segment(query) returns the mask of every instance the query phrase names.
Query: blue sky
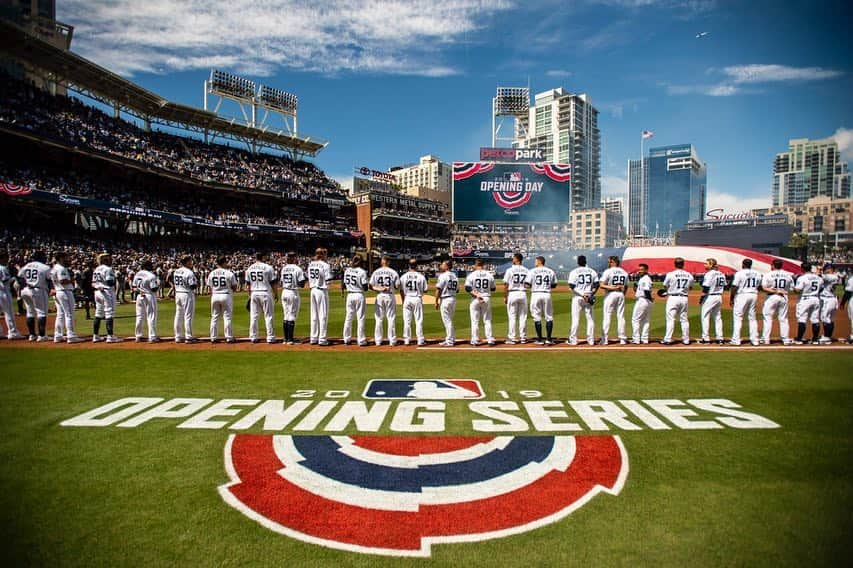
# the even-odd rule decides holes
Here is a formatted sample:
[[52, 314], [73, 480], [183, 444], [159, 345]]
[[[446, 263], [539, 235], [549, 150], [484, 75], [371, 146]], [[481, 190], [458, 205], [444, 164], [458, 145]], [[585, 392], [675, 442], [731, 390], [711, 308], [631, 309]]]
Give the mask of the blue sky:
[[[58, 0], [58, 19], [75, 26], [73, 50], [175, 101], [202, 106], [202, 83], [213, 66], [298, 94], [300, 133], [320, 136], [331, 141], [315, 162], [338, 180], [350, 177], [354, 165], [382, 169], [432, 153], [447, 161], [475, 160], [480, 146], [490, 144], [490, 103], [496, 86], [530, 86], [534, 93], [561, 86], [572, 92], [589, 94], [601, 113], [603, 194], [625, 195], [627, 160], [638, 157], [641, 130], [652, 130], [656, 135], [646, 146], [692, 143], [708, 166], [709, 206], [736, 210], [769, 205], [773, 158], [793, 137], [836, 137], [846, 159], [853, 160], [853, 84], [849, 10], [841, 1], [605, 0], [522, 1], [440, 0], [425, 2], [232, 0], [228, 2], [152, 0]], [[223, 107], [225, 114], [238, 114], [238, 108]]]

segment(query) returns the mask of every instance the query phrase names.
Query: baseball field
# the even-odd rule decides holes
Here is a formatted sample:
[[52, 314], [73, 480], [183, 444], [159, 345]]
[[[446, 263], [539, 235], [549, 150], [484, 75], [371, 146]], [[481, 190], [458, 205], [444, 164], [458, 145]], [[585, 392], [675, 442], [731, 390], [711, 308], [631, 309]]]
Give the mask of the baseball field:
[[[459, 565], [839, 565], [851, 554], [853, 528], [853, 346], [758, 347], [573, 347], [500, 346], [495, 348], [323, 348], [250, 345], [99, 344], [61, 345], [2, 341], [0, 347], [4, 436], [0, 442], [0, 526], [9, 565], [288, 565], [380, 566], [405, 563]], [[438, 519], [433, 504], [395, 517], [341, 506], [339, 501], [373, 498], [369, 488], [386, 479], [368, 475], [349, 483], [365, 490], [315, 497], [327, 489], [303, 479], [303, 494], [280, 489], [290, 464], [269, 479], [249, 479], [245, 470], [248, 446], [270, 443], [273, 435], [294, 440], [294, 447], [330, 437], [350, 436], [358, 445], [384, 449], [384, 455], [409, 455], [405, 447], [454, 446], [500, 438], [546, 440], [569, 437], [573, 460], [563, 474], [578, 473], [566, 483], [556, 470], [529, 482], [538, 489], [534, 499], [519, 488], [482, 502], [475, 517], [463, 506], [481, 489], [465, 485], [465, 466], [452, 467], [441, 482], [452, 489]], [[477, 380], [483, 394], [475, 400], [430, 400], [429, 415], [405, 416], [405, 401], [364, 398], [370, 380]], [[280, 408], [306, 407], [299, 417], [249, 420], [269, 401], [282, 401]], [[403, 543], [438, 530], [479, 536], [440, 540], [414, 551]], [[569, 323], [567, 294], [555, 301], [555, 334], [565, 339]], [[333, 293], [329, 336], [340, 337], [344, 302]], [[121, 305], [116, 325], [119, 336], [133, 335], [133, 306]], [[134, 399], [140, 411], [111, 420], [122, 407], [88, 412], [121, 399]], [[425, 334], [434, 341], [443, 335], [440, 319], [428, 303]], [[234, 329], [243, 338], [248, 327], [244, 296], [237, 296]], [[209, 311], [204, 297], [197, 304], [196, 335], [206, 336]], [[172, 302], [160, 304], [160, 335], [171, 336]], [[457, 338], [468, 338], [468, 316], [464, 300], [457, 311]], [[497, 337], [506, 335], [506, 315], [498, 297], [494, 317]], [[656, 301], [651, 336], [663, 335], [663, 305]], [[303, 304], [296, 336], [307, 336], [307, 304]], [[256, 483], [254, 507], [238, 489]], [[587, 484], [593, 490], [570, 497], [564, 489]], [[691, 308], [692, 337], [699, 331], [698, 308]], [[220, 412], [202, 421], [198, 413], [218, 404]], [[364, 541], [383, 543], [379, 554], [364, 550]], [[89, 335], [90, 325], [78, 310], [78, 329]], [[482, 536], [479, 525], [511, 528]], [[846, 315], [839, 313], [839, 333], [847, 334]], [[368, 309], [368, 337], [372, 336], [372, 310]], [[724, 312], [727, 337], [731, 312]], [[616, 454], [604, 451], [609, 438]], [[280, 305], [275, 318], [281, 336]]]

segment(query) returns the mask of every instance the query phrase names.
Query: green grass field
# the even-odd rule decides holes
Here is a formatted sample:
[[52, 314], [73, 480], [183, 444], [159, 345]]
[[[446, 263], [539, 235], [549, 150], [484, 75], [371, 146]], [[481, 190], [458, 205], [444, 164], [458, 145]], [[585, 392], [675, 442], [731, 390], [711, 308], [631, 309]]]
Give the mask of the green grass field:
[[[0, 441], [0, 526], [8, 565], [138, 566], [143, 565], [316, 565], [375, 566], [433, 563], [447, 566], [564, 565], [838, 565], [851, 553], [853, 494], [853, 379], [852, 350], [815, 348], [807, 350], [635, 351], [398, 351], [229, 351], [227, 346], [154, 350], [145, 345], [127, 349], [3, 345], [0, 350], [4, 437]], [[499, 400], [498, 390], [521, 402], [520, 390], [539, 389], [544, 401], [725, 398], [782, 426], [778, 429], [654, 430], [600, 432], [621, 436], [631, 469], [619, 496], [601, 494], [563, 520], [522, 534], [484, 542], [434, 545], [431, 560], [405, 560], [340, 551], [309, 544], [270, 531], [225, 504], [216, 489], [228, 480], [222, 459], [229, 430], [177, 430], [183, 419], [157, 419], [135, 428], [67, 428], [58, 423], [111, 401], [129, 396], [286, 399], [299, 389], [317, 389], [316, 401], [328, 390], [350, 390], [347, 400], [357, 401], [370, 378], [478, 378], [490, 400]], [[470, 413], [464, 401], [447, 401], [446, 435], [472, 435]], [[556, 308], [556, 331], [564, 337], [568, 326], [567, 300], [559, 299]], [[329, 335], [340, 336], [342, 302], [333, 296]], [[121, 306], [117, 331], [132, 336], [131, 306]], [[171, 335], [171, 302], [161, 304], [161, 334]], [[427, 336], [441, 336], [440, 319], [430, 308], [426, 320]], [[199, 300], [196, 334], [207, 335], [206, 300]], [[662, 303], [657, 303], [651, 334], [660, 336], [663, 324]], [[457, 310], [458, 337], [467, 338], [467, 311]], [[236, 334], [246, 336], [246, 312], [237, 309]], [[505, 336], [505, 311], [496, 309], [497, 336]], [[307, 333], [307, 311], [303, 310], [297, 335]], [[386, 419], [378, 433], [393, 435]]]

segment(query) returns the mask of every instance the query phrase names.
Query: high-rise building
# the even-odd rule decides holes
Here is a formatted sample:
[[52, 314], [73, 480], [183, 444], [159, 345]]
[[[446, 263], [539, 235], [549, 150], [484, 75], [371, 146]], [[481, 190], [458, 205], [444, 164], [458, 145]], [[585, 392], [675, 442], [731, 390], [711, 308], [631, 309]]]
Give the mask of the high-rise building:
[[623, 238], [623, 215], [612, 210], [600, 208], [574, 212], [570, 217], [571, 225], [571, 232], [574, 249], [587, 249], [613, 247], [617, 239]]
[[614, 197], [606, 197], [601, 199], [601, 207], [606, 210], [611, 211], [617, 214], [621, 217], [624, 217], [623, 199]]
[[802, 204], [812, 198], [822, 196], [841, 199], [850, 198], [850, 174], [847, 168], [847, 163], [841, 160], [836, 141], [832, 138], [817, 140], [804, 139], [790, 139], [788, 152], [777, 153], [774, 164], [774, 177], [772, 193], [772, 203], [774, 207]]
[[542, 149], [546, 161], [572, 165], [570, 207], [574, 211], [600, 207], [601, 184], [600, 179], [600, 134], [598, 126], [598, 110], [592, 105], [590, 97], [585, 94], [570, 94], [560, 87], [537, 94], [526, 118], [519, 118], [516, 123], [514, 146]]
[[452, 166], [441, 161], [438, 157], [431, 155], [421, 157], [418, 164], [391, 167], [389, 171], [396, 179], [397, 185], [404, 191], [414, 188], [422, 188], [439, 192], [451, 192], [451, 186]]
[[689, 221], [703, 219], [706, 206], [707, 165], [700, 160], [694, 147], [690, 144], [652, 148], [641, 164], [640, 160], [629, 160], [629, 234], [634, 235], [670, 235], [686, 226]]

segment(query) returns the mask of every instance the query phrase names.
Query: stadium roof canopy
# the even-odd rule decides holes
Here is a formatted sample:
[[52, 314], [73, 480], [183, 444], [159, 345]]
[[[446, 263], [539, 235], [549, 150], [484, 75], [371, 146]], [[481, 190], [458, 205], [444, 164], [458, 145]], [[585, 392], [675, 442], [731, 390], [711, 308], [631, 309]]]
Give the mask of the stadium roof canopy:
[[190, 106], [172, 102], [74, 53], [60, 49], [20, 28], [8, 20], [0, 19], [0, 51], [37, 69], [49, 79], [110, 106], [139, 118], [148, 123], [156, 123], [213, 136], [219, 136], [247, 144], [254, 152], [261, 147], [288, 152], [295, 158], [306, 156], [316, 156], [329, 142], [313, 137], [299, 137], [267, 127], [254, 127], [233, 119], [222, 118], [215, 113]]

